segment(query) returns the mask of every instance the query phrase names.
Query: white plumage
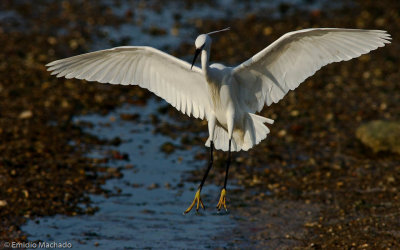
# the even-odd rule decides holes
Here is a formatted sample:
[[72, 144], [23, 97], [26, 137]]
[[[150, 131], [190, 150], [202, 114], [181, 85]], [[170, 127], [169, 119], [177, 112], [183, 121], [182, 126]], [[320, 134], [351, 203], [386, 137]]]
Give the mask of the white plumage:
[[59, 77], [83, 79], [96, 82], [127, 85], [138, 85], [151, 91], [160, 97], [164, 99], [183, 113], [196, 118], [204, 119], [207, 112], [210, 108], [208, 98], [209, 98], [205, 88], [205, 81], [201, 69], [197, 68], [191, 69], [188, 63], [156, 49], [149, 47], [126, 46], [93, 52], [55, 61], [46, 65], [51, 74]]
[[197, 54], [201, 53], [202, 69], [195, 67], [191, 68], [190, 64], [151, 47], [128, 46], [98, 51], [55, 61], [47, 64], [48, 70], [58, 77], [75, 78], [114, 84], [133, 85], [138, 85], [149, 90], [164, 99], [182, 113], [202, 119], [207, 119], [209, 124], [209, 137], [206, 143], [208, 147], [213, 140], [215, 148], [227, 151], [230, 139], [232, 139], [232, 151], [248, 150], [265, 138], [270, 130], [263, 123], [273, 124], [273, 120], [253, 114], [262, 110], [264, 104], [276, 103], [284, 97], [288, 91], [297, 88], [301, 82], [329, 63], [349, 60], [390, 43], [391, 38], [387, 31], [326, 28], [297, 30], [286, 34], [248, 60], [236, 67], [226, 67], [220, 64], [209, 65], [209, 61], [211, 41], [210, 34], [203, 34], [198, 37], [195, 42]]

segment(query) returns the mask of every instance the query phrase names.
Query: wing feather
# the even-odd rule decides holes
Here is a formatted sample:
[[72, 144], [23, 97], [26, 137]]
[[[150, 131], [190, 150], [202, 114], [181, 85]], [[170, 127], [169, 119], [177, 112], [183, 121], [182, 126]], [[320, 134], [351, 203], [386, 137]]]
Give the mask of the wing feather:
[[376, 30], [341, 29], [331, 28], [318, 28], [316, 29], [306, 29], [288, 33], [284, 35], [269, 46], [255, 55], [251, 58], [233, 69], [232, 74], [235, 80], [234, 86], [236, 90], [237, 97], [247, 108], [251, 112], [259, 111], [263, 108], [264, 104], [270, 105], [277, 102], [283, 98], [289, 90], [293, 90], [299, 86], [299, 84], [312, 75], [322, 67], [330, 63], [342, 61], [346, 61], [364, 54], [390, 43], [391, 37], [386, 31]]
[[59, 77], [83, 79], [90, 81], [97, 81], [102, 83], [106, 83], [128, 85], [138, 85], [151, 91], [165, 100], [184, 114], [190, 115], [202, 119], [207, 118], [207, 114], [210, 109], [210, 102], [206, 88], [206, 80], [200, 69], [197, 67], [190, 68], [190, 64], [156, 49], [149, 47], [127, 46], [93, 52], [59, 60], [50, 63], [46, 65], [51, 74]]

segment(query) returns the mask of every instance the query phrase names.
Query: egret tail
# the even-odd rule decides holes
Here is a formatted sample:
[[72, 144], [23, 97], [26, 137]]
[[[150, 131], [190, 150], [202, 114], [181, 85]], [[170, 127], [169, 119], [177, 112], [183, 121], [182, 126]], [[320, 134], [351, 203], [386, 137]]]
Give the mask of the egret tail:
[[[266, 138], [270, 131], [268, 127], [263, 123], [273, 124], [274, 120], [270, 119], [251, 113], [246, 113], [243, 118], [242, 126], [238, 126], [234, 128], [233, 136], [231, 144], [231, 151], [238, 151], [242, 150], [246, 151], [259, 143]], [[213, 140], [215, 149], [223, 150], [224, 151], [228, 151], [229, 140], [229, 136], [226, 128], [217, 122], [214, 133], [214, 140]], [[209, 137], [205, 145], [209, 148], [211, 139]]]

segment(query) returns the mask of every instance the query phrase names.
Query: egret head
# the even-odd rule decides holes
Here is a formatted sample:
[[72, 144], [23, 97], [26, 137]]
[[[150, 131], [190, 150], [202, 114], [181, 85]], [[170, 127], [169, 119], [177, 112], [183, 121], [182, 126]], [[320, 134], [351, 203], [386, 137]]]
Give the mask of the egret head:
[[207, 44], [208, 46], [211, 42], [211, 40], [210, 35], [216, 33], [229, 30], [231, 29], [229, 27], [221, 30], [210, 32], [206, 34], [202, 34], [197, 37], [195, 41], [195, 49], [196, 47], [194, 58], [191, 67], [192, 68], [198, 56]]
[[196, 50], [199, 49], [201, 50], [205, 45], [207, 41], [211, 39], [208, 34], [202, 34], [198, 36], [195, 41], [195, 46]]

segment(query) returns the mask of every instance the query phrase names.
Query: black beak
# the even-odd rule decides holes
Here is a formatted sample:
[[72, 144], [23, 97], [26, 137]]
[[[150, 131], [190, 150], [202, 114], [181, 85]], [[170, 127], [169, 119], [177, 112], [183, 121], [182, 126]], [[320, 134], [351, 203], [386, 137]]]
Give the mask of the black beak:
[[197, 49], [196, 48], [194, 57], [191, 67], [191, 70], [196, 60], [202, 49], [203, 48], [198, 48], [200, 49]]

